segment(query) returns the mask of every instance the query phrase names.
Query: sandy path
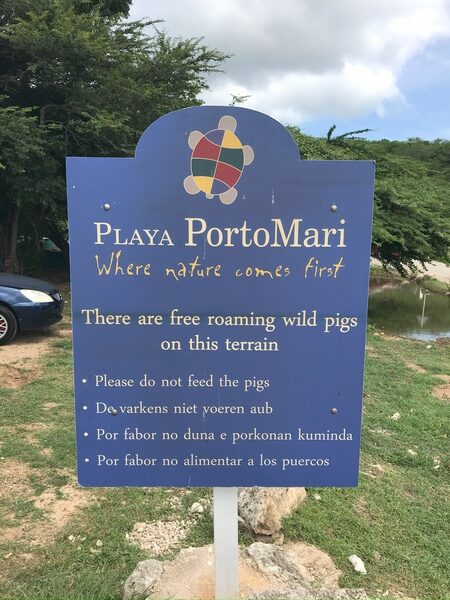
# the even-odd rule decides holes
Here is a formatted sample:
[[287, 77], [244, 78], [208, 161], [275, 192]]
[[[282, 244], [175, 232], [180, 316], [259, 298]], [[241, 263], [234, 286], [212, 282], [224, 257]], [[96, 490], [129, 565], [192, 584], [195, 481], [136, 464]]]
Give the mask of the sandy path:
[[450, 267], [443, 263], [436, 262], [426, 263], [427, 270], [424, 272], [420, 264], [417, 264], [417, 267], [426, 275], [428, 275], [438, 280], [446, 283], [450, 283]]
[[[421, 274], [434, 278], [445, 283], [450, 284], [450, 266], [443, 263], [437, 262], [425, 263], [426, 269], [425, 271], [421, 264], [416, 261], [414, 263], [417, 268]], [[371, 257], [371, 264], [381, 266], [381, 262], [377, 259]]]

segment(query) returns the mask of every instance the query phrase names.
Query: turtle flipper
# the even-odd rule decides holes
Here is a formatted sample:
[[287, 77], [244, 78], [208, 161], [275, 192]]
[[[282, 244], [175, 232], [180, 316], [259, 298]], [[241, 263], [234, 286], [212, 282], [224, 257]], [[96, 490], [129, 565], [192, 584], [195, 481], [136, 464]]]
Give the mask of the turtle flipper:
[[183, 185], [186, 192], [192, 195], [196, 194], [200, 191], [192, 175], [190, 175], [184, 179]]
[[200, 131], [196, 130], [195, 130], [190, 133], [190, 134], [188, 138], [188, 144], [192, 151], [195, 148], [197, 144], [203, 136], [203, 135]]
[[235, 118], [231, 116], [227, 115], [226, 115], [222, 117], [221, 117], [218, 124], [218, 129], [225, 130], [227, 130], [233, 133], [234, 133], [237, 127], [237, 122]]
[[222, 203], [226, 205], [232, 204], [236, 199], [237, 195], [237, 192], [235, 188], [230, 188], [230, 189], [223, 193], [219, 195], [219, 197]]
[[243, 150], [244, 160], [244, 165], [246, 166], [252, 163], [254, 159], [254, 152], [251, 146], [247, 145], [246, 145], [241, 149]]

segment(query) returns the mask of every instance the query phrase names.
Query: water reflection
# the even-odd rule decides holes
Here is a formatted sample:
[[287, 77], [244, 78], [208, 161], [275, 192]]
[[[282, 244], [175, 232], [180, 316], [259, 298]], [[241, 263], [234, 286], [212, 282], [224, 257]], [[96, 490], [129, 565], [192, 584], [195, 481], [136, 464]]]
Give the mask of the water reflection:
[[421, 288], [417, 285], [400, 279], [389, 277], [376, 277], [371, 279], [369, 294], [369, 306], [368, 317], [369, 323], [386, 332], [422, 340], [434, 340], [441, 337], [450, 337], [450, 297], [430, 292]]

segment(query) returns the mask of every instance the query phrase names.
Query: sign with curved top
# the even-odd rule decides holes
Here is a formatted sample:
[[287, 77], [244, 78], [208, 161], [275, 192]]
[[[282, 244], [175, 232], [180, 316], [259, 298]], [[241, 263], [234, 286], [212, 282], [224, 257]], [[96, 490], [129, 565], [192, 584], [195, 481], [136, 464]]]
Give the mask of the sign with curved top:
[[133, 158], [67, 158], [78, 464], [79, 483], [88, 486], [352, 486], [357, 485], [374, 176], [373, 161], [301, 161], [295, 142], [284, 127], [264, 114], [242, 108], [203, 106], [180, 110], [160, 118], [143, 133]]

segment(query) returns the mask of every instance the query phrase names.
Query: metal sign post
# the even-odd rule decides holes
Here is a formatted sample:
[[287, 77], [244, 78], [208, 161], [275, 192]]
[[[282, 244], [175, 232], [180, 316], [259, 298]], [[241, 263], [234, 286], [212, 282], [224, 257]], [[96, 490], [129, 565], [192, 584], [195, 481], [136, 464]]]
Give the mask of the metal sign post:
[[238, 487], [229, 488], [215, 487], [213, 491], [214, 505], [214, 534], [215, 556], [215, 600], [235, 600], [239, 598], [238, 533]]

